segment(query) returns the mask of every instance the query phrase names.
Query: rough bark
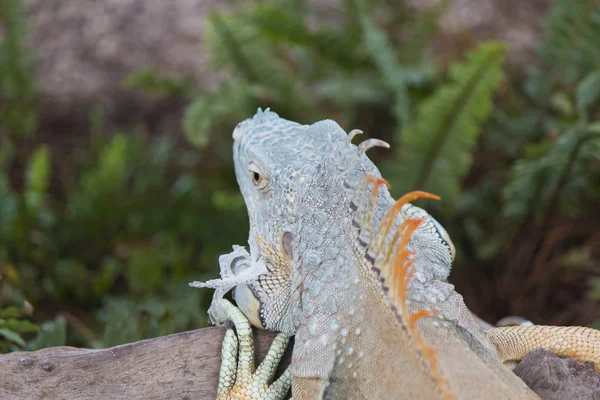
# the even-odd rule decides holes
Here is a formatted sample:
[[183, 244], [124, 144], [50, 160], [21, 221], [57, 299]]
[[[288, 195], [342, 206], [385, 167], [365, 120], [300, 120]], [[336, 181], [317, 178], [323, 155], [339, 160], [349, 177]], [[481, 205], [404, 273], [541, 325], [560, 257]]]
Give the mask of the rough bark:
[[[0, 400], [66, 399], [92, 400], [103, 399], [144, 399], [180, 399], [199, 400], [215, 398], [220, 364], [220, 352], [224, 328], [207, 328], [99, 350], [59, 347], [49, 348], [33, 352], [18, 352], [0, 355]], [[529, 353], [513, 371], [544, 400], [567, 400], [600, 399], [600, 374], [596, 372], [592, 363], [580, 363], [571, 358], [562, 359], [545, 350], [540, 349]], [[274, 337], [274, 333], [259, 330], [255, 332], [256, 357], [259, 361], [263, 359]], [[291, 354], [291, 345], [278, 371], [277, 376], [289, 365]]]
[[[76, 399], [80, 400], [117, 399], [139, 400], [158, 399], [215, 399], [221, 355], [221, 345], [225, 330], [221, 328], [207, 328], [98, 350], [61, 347], [43, 349], [35, 352], [18, 352], [0, 355], [0, 399], [6, 400], [55, 399]], [[264, 331], [255, 331], [256, 355], [258, 361], [263, 359], [275, 334]], [[279, 374], [289, 363], [291, 353], [290, 349], [280, 368]]]

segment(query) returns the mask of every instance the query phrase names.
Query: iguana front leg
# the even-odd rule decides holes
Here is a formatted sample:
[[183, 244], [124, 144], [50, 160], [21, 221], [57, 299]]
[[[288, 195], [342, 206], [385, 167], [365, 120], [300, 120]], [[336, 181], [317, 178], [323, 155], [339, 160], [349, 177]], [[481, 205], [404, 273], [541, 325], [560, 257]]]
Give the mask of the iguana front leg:
[[252, 329], [249, 322], [240, 310], [226, 299], [221, 299], [219, 305], [226, 316], [235, 325], [237, 336], [233, 329], [227, 329], [223, 343], [222, 354], [222, 363], [220, 371], [217, 395], [218, 400], [234, 399], [243, 400], [283, 400], [289, 391], [291, 386], [291, 374], [288, 368], [274, 383], [269, 384], [286, 349], [289, 341], [289, 336], [280, 333], [276, 336], [265, 358], [256, 370], [254, 363], [254, 347]]

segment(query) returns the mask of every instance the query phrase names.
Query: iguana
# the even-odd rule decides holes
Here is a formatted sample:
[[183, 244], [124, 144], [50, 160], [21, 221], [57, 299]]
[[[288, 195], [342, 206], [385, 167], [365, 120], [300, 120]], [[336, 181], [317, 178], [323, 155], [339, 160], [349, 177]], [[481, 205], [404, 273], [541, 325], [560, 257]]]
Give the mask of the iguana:
[[[233, 152], [236, 176], [250, 216], [249, 253], [240, 247], [220, 259], [222, 279], [192, 285], [218, 288], [209, 312], [214, 322], [234, 321], [238, 336], [229, 328], [223, 343], [223, 357], [218, 392], [219, 399], [280, 399], [286, 396], [291, 385], [293, 399], [438, 399], [529, 399], [538, 397], [503, 363], [520, 359], [531, 350], [544, 347], [558, 355], [600, 363], [600, 331], [579, 327], [519, 326], [481, 330], [454, 287], [447, 282], [456, 249], [442, 226], [423, 210], [408, 203], [419, 198], [437, 198], [425, 192], [411, 192], [395, 202], [388, 192], [387, 183], [364, 152], [375, 146], [390, 147], [386, 143], [373, 138], [353, 146], [352, 140], [360, 131], [346, 132], [331, 119], [305, 126], [279, 117], [275, 112], [258, 110], [255, 116], [238, 124], [233, 133]], [[264, 362], [255, 370], [251, 330], [248, 320], [257, 327], [280, 332]], [[291, 366], [274, 384], [269, 383], [290, 335], [295, 335]], [[235, 285], [234, 297], [240, 310], [221, 297]]]

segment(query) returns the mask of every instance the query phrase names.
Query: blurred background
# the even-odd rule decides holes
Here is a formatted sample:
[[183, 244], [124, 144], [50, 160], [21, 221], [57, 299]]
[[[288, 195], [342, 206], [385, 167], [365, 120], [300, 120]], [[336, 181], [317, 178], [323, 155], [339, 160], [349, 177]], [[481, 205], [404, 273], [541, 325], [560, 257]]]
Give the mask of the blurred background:
[[473, 311], [491, 323], [506, 315], [519, 315], [542, 324], [600, 326], [600, 0], [452, 0], [273, 0], [251, 1], [187, 0], [1, 0], [0, 15], [0, 352], [56, 346], [104, 347], [207, 326], [206, 309], [213, 291], [188, 288], [188, 282], [218, 276], [218, 256], [247, 241], [249, 220], [232, 169], [231, 132], [237, 123], [267, 105], [285, 118], [308, 123], [331, 117], [348, 131], [355, 128], [392, 143], [392, 151], [375, 150], [370, 154], [391, 183], [395, 197], [415, 188], [439, 194], [443, 202], [422, 204], [447, 228], [459, 252], [450, 278]]

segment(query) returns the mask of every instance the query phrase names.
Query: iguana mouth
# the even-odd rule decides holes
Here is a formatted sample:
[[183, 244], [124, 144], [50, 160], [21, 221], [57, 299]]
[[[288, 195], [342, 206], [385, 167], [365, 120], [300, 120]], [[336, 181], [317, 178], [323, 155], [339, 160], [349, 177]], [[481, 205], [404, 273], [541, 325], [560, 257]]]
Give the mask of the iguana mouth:
[[[233, 290], [233, 297], [239, 307], [253, 325], [260, 328], [264, 328], [263, 322], [260, 316], [260, 309], [261, 305], [258, 294], [255, 291], [252, 284], [242, 284], [234, 286]], [[245, 262], [241, 259], [235, 259], [232, 264], [232, 272], [237, 276], [243, 275], [243, 274], [248, 272], [252, 267], [250, 263]]]
[[254, 326], [264, 329], [264, 324], [262, 320], [260, 311], [261, 303], [251, 285], [247, 285], [239, 285], [234, 288], [233, 297], [238, 306]]

